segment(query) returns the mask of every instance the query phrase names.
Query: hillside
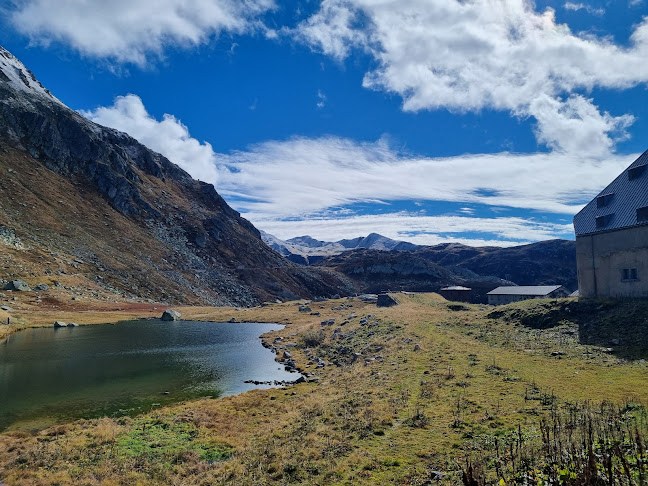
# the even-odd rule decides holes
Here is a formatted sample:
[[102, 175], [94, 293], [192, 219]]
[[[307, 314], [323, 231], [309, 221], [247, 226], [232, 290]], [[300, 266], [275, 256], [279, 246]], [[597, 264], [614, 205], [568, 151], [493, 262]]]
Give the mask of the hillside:
[[450, 285], [462, 285], [469, 286], [474, 289], [473, 298], [476, 302], [486, 302], [485, 293], [501, 285], [510, 285], [514, 283], [495, 277], [477, 275], [468, 271], [452, 271], [423, 257], [416, 252], [400, 251], [384, 251], [364, 249], [350, 251], [322, 260], [318, 265], [343, 274], [353, 280], [357, 288], [364, 292], [376, 293], [391, 290], [426, 292], [437, 291], [443, 287]]
[[471, 247], [457, 243], [445, 244], [421, 248], [415, 251], [416, 255], [454, 271], [468, 270], [480, 275], [489, 275], [512, 281], [519, 285], [543, 285], [560, 284], [572, 291], [578, 288], [575, 248], [575, 241], [556, 239], [518, 246], [505, 248], [497, 247]]
[[142, 298], [172, 302], [249, 305], [263, 301], [345, 293], [353, 289], [348, 281], [331, 272], [297, 266], [283, 258], [264, 244], [258, 231], [223, 200], [212, 185], [198, 181], [161, 155], [150, 150], [126, 134], [91, 122], [56, 99], [19, 60], [0, 46], [0, 241], [2, 245], [0, 279], [24, 279], [31, 285], [43, 283], [83, 295], [106, 298], [119, 297]]

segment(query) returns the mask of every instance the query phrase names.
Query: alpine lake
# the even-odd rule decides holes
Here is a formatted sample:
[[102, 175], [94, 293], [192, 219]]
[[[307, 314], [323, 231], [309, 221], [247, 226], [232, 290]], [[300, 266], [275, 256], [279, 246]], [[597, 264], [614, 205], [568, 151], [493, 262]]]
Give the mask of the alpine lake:
[[[132, 415], [177, 402], [206, 397], [215, 398], [247, 391], [256, 388], [269, 388], [276, 382], [293, 381], [301, 376], [297, 373], [287, 372], [281, 364], [276, 362], [274, 353], [262, 346], [260, 335], [284, 327], [277, 324], [247, 323], [224, 323], [181, 321], [140, 320], [112, 324], [59, 328], [33, 328], [17, 332], [0, 344], [0, 430], [16, 430], [33, 431], [74, 419], [110, 416]], [[272, 383], [258, 385], [246, 381]]]

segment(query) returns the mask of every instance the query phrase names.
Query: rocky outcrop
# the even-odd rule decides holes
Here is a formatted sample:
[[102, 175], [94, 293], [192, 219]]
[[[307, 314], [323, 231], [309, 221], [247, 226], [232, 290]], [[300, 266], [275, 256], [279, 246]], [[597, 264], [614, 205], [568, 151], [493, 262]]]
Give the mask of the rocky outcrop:
[[180, 320], [181, 316], [181, 313], [177, 311], [172, 309], [169, 309], [164, 311], [161, 317], [162, 322], [163, 321], [175, 321]]
[[13, 280], [9, 282], [4, 286], [4, 290], [19, 291], [30, 291], [31, 289], [27, 283], [22, 280]]

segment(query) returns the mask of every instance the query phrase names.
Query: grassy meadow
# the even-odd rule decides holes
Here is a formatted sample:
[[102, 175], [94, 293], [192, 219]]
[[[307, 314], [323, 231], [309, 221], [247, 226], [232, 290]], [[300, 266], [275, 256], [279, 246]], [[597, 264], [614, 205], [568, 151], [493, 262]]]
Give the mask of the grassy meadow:
[[[276, 343], [280, 357], [287, 350], [308, 381], [281, 389], [257, 390], [236, 396], [178, 404], [135, 417], [113, 417], [62, 424], [33, 434], [13, 429], [0, 434], [0, 480], [7, 485], [129, 485], [133, 484], [232, 485], [313, 485], [536, 484], [611, 484], [645, 484], [648, 474], [644, 437], [648, 428], [643, 405], [648, 399], [648, 350], [643, 333], [648, 307], [645, 303], [581, 303], [571, 300], [529, 301], [498, 307], [450, 303], [435, 294], [398, 295], [399, 306], [382, 308], [352, 298], [309, 304], [312, 312], [299, 312], [299, 303], [274, 304], [249, 309], [180, 307], [183, 318], [208, 321], [279, 322], [287, 327], [264, 336], [266, 343]], [[160, 309], [94, 309], [86, 311], [70, 310], [70, 319], [60, 310], [57, 318], [85, 324], [114, 321], [123, 312], [130, 312], [127, 318], [146, 317]], [[25, 310], [21, 316], [26, 325], [42, 325], [49, 317]], [[320, 325], [327, 319], [336, 319], [333, 325]]]

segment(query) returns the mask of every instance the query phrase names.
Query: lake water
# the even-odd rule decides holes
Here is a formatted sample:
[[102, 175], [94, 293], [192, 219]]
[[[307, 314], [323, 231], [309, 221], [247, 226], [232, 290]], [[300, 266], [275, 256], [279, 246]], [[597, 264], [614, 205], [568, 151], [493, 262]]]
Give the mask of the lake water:
[[109, 325], [98, 325], [56, 329], [52, 328], [28, 329], [14, 334], [0, 344], [0, 430], [12, 429], [35, 430], [71, 419], [132, 414], [146, 411], [159, 406], [184, 400], [208, 396], [217, 397], [269, 386], [246, 384], [245, 380], [268, 381], [296, 380], [300, 374], [286, 372], [281, 364], [274, 361], [274, 354], [261, 345], [260, 335], [283, 327], [275, 324], [242, 323], [211, 323], [186, 321], [170, 322], [140, 320]]

